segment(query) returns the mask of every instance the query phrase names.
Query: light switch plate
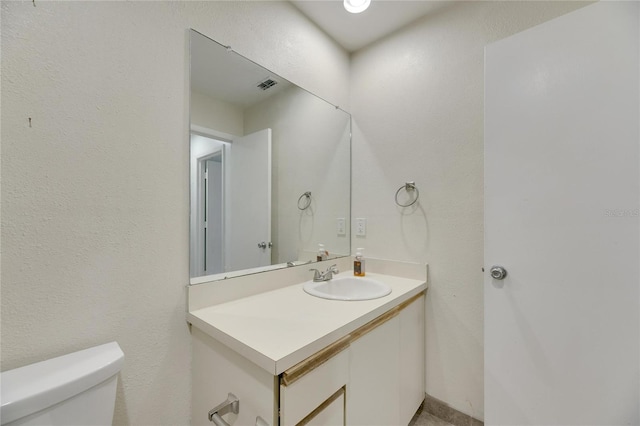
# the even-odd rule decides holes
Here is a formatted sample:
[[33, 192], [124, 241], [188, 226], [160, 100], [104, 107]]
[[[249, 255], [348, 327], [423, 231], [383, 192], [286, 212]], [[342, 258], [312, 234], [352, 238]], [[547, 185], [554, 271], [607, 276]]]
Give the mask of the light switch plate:
[[346, 222], [345, 218], [337, 218], [336, 224], [337, 228], [337, 235], [342, 236], [346, 235]]
[[366, 218], [356, 218], [356, 236], [366, 236]]

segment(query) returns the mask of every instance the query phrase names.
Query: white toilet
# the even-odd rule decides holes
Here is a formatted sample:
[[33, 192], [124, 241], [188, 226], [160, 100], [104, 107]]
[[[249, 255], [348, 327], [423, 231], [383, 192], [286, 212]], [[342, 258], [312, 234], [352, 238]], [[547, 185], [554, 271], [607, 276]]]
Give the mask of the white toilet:
[[112, 425], [117, 382], [117, 375], [124, 363], [124, 355], [116, 341], [84, 350], [0, 373], [0, 425], [31, 426], [40, 425], [63, 426]]

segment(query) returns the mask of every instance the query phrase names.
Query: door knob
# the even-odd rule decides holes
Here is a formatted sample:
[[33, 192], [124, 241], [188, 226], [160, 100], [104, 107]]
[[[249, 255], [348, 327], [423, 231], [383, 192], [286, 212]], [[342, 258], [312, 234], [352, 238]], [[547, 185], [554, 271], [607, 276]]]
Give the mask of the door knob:
[[263, 241], [263, 242], [258, 243], [258, 248], [262, 249], [266, 249], [267, 245], [267, 243]]
[[492, 266], [490, 270], [490, 273], [491, 277], [497, 280], [500, 280], [504, 279], [507, 275], [507, 270], [500, 266]]

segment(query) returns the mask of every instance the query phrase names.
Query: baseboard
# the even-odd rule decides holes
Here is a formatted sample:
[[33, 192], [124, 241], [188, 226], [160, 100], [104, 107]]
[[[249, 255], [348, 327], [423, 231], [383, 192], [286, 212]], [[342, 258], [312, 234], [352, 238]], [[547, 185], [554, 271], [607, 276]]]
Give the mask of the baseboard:
[[423, 410], [455, 426], [484, 426], [484, 422], [474, 418], [451, 407], [447, 404], [427, 394], [424, 403]]

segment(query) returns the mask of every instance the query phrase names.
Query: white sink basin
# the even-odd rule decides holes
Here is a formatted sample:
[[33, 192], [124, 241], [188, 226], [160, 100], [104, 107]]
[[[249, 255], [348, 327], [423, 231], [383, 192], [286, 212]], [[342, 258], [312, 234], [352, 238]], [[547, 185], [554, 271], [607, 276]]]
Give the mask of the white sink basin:
[[318, 282], [308, 281], [303, 286], [304, 291], [309, 294], [318, 297], [326, 299], [352, 301], [356, 301], [376, 299], [387, 295], [391, 293], [391, 289], [387, 284], [365, 277], [348, 277], [342, 277], [334, 278], [328, 281]]

